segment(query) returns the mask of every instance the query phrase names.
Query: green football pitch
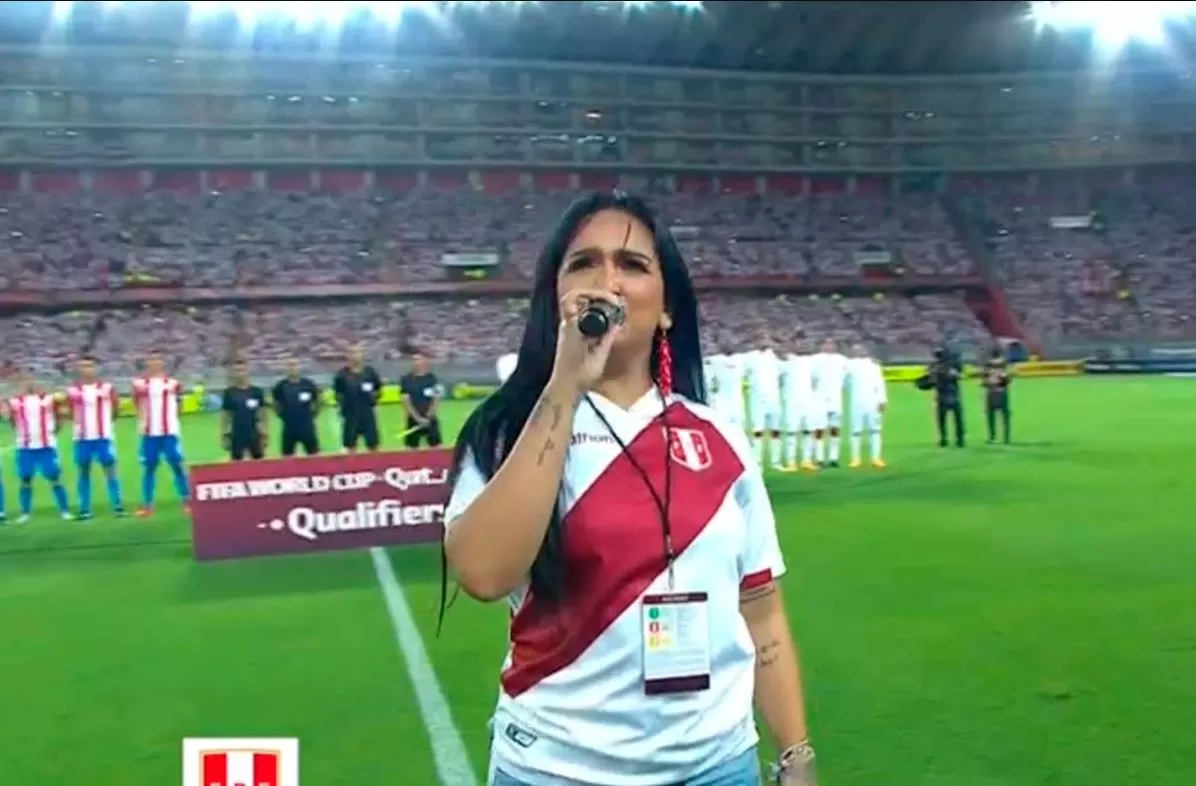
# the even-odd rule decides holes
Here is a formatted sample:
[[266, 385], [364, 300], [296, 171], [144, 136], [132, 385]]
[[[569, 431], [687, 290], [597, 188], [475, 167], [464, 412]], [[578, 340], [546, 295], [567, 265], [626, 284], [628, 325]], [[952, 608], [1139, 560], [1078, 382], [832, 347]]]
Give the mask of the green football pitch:
[[[1016, 388], [1016, 446], [984, 446], [977, 400], [970, 401], [971, 445], [963, 451], [932, 446], [929, 400], [911, 388], [895, 389], [886, 425], [889, 468], [769, 477], [789, 571], [782, 583], [801, 648], [823, 786], [1192, 786], [1196, 780], [1196, 502], [1191, 439], [1196, 433], [1196, 381], [1116, 378], [1022, 381]], [[159, 511], [153, 519], [111, 519], [97, 476], [95, 521], [64, 524], [52, 514], [48, 489], [39, 485], [35, 521], [0, 528], [0, 783], [4, 786], [159, 786], [179, 783], [184, 736], [299, 736], [305, 786], [438, 786], [432, 748], [370, 555], [357, 552], [199, 564], [191, 560], [187, 523], [163, 473]], [[391, 550], [390, 556], [476, 773], [485, 773], [487, 718], [494, 701], [508, 618], [505, 609], [459, 599], [436, 637], [440, 561], [435, 547]], [[188, 460], [219, 460], [218, 423], [209, 415], [185, 420]], [[135, 503], [140, 490], [132, 424], [124, 421], [119, 439], [126, 498]], [[16, 503], [11, 455], [3, 456], [10, 520]], [[459, 404], [444, 413], [454, 428], [467, 411]], [[398, 412], [389, 410], [390, 432], [398, 431]]]

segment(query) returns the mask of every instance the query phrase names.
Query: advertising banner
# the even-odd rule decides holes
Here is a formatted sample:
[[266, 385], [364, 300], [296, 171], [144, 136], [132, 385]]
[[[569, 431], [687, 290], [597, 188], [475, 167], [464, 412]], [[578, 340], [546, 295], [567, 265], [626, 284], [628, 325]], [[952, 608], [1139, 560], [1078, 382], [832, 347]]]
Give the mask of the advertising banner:
[[1060, 215], [1050, 217], [1049, 222], [1050, 227], [1055, 229], [1074, 230], [1091, 229], [1094, 222], [1094, 214], [1077, 214], [1075, 215]]
[[256, 556], [306, 553], [435, 542], [442, 538], [443, 518], [450, 491], [448, 480], [452, 451], [434, 450], [348, 454], [201, 465], [191, 467], [192, 493], [191, 505], [194, 554], [198, 561]]
[[1086, 361], [1084, 365], [1085, 373], [1092, 374], [1177, 374], [1184, 375], [1196, 373], [1196, 361], [1172, 360], [1094, 360]]
[[1031, 361], [1022, 363], [1013, 364], [1011, 368], [1014, 376], [1027, 377], [1041, 377], [1074, 376], [1083, 373], [1083, 364], [1078, 361]]

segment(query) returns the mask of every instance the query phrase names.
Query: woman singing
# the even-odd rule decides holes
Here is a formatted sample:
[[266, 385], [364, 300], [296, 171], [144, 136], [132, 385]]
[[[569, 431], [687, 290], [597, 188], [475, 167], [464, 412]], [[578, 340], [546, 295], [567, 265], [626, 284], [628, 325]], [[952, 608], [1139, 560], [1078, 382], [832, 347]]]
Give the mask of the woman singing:
[[[465, 592], [484, 601], [507, 600], [511, 605], [510, 645], [493, 725], [490, 786], [759, 786], [760, 776], [752, 698], [783, 753], [776, 767], [779, 784], [802, 786], [815, 783], [796, 652], [776, 581], [784, 570], [769, 500], [744, 434], [722, 423], [705, 402], [695, 293], [675, 241], [640, 200], [617, 193], [590, 195], [571, 206], [539, 259], [526, 327], [513, 374], [468, 420], [457, 447], [445, 542], [447, 558]], [[597, 303], [604, 308], [612, 328], [595, 339], [581, 334], [577, 317]]]

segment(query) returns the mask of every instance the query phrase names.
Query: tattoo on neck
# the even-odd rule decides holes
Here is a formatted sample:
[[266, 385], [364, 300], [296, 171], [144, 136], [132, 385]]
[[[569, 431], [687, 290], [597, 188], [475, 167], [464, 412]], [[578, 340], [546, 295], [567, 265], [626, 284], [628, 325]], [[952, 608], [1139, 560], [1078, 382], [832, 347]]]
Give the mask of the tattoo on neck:
[[776, 663], [779, 658], [780, 640], [773, 639], [757, 648], [757, 668], [766, 668]]

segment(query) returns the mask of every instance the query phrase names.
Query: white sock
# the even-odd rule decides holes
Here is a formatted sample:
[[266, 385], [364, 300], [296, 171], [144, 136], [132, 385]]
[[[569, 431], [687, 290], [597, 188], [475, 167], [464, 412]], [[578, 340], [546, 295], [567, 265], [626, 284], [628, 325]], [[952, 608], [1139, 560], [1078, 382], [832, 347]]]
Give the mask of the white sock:
[[784, 458], [787, 465], [796, 464], [798, 451], [798, 435], [795, 433], [787, 432], [784, 437]]
[[819, 463], [824, 463], [826, 459], [826, 439], [820, 436], [815, 438], [815, 460]]
[[764, 440], [762, 436], [752, 436], [752, 444], [756, 460], [759, 465], [763, 465], [764, 455]]
[[850, 438], [851, 460], [854, 462], [860, 460], [861, 454], [861, 449], [862, 437], [857, 433], [853, 433]]
[[814, 445], [814, 438], [810, 433], [806, 432], [803, 436], [802, 445], [802, 461], [805, 463], [810, 463], [813, 461]]
[[781, 465], [782, 451], [782, 442], [779, 435], [773, 434], [769, 441], [769, 452], [770, 464], [774, 467], [778, 467]]
[[838, 435], [834, 435], [830, 437], [830, 462], [837, 462], [840, 460], [841, 446], [841, 437]]
[[882, 437], [881, 432], [878, 430], [871, 433], [871, 439], [870, 454], [872, 459], [875, 460], [881, 459], [882, 455]]

